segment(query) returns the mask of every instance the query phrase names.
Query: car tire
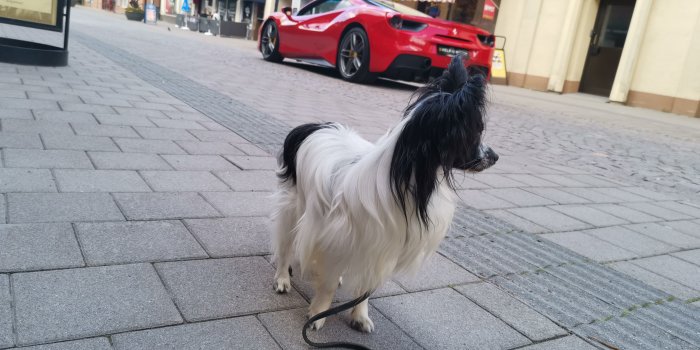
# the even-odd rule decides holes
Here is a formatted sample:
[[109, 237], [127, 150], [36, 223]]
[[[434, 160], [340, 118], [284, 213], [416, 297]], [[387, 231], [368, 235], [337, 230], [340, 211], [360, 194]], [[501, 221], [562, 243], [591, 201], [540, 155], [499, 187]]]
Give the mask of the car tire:
[[341, 39], [338, 49], [336, 64], [337, 69], [341, 77], [345, 80], [356, 83], [371, 83], [376, 79], [376, 75], [369, 71], [370, 55], [370, 50], [368, 38], [366, 33], [361, 27], [354, 27], [347, 31]]
[[271, 62], [280, 62], [285, 58], [280, 54], [279, 49], [280, 44], [279, 39], [279, 32], [276, 23], [271, 20], [266, 22], [261, 33], [261, 40], [260, 49], [264, 60]]

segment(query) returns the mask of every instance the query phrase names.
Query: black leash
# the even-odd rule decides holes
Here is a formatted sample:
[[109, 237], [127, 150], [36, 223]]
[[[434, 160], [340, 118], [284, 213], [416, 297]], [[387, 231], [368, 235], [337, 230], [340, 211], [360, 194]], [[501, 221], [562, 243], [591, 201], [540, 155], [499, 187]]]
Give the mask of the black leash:
[[334, 342], [318, 343], [310, 340], [307, 335], [307, 331], [311, 324], [316, 321], [338, 313], [356, 306], [365, 300], [370, 296], [371, 292], [367, 292], [358, 298], [322, 312], [310, 318], [305, 324], [302, 331], [303, 338], [308, 345], [318, 348], [328, 348], [335, 347], [359, 350], [372, 350], [360, 344], [342, 342]]

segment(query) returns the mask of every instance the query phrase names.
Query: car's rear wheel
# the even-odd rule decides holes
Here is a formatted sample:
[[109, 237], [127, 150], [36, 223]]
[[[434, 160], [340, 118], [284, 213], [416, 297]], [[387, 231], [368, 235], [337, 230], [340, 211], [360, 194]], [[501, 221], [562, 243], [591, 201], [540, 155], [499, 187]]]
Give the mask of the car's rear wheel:
[[357, 83], [370, 83], [376, 79], [376, 75], [369, 72], [370, 51], [368, 38], [366, 32], [361, 28], [355, 27], [345, 33], [340, 42], [337, 58], [337, 68], [342, 78], [349, 81]]
[[274, 21], [268, 21], [265, 25], [262, 31], [261, 42], [261, 50], [264, 60], [272, 62], [281, 62], [283, 59], [279, 51], [279, 34], [278, 29]]

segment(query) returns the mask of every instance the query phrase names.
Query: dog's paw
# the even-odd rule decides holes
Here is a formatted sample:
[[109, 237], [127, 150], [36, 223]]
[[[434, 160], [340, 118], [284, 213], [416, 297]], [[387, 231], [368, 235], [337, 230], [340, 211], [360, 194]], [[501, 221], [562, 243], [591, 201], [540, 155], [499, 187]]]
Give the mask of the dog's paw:
[[291, 288], [291, 282], [289, 278], [284, 278], [280, 277], [275, 280], [273, 287], [276, 292], [281, 294], [283, 293], [287, 293]]
[[365, 333], [369, 333], [373, 332], [374, 328], [375, 327], [373, 322], [369, 317], [361, 316], [359, 317], [353, 318], [350, 323], [350, 326], [354, 329], [361, 332]]
[[[311, 323], [310, 328], [312, 330], [320, 330], [324, 325], [326, 320], [325, 318], [314, 321], [315, 322]], [[307, 314], [307, 319], [311, 317], [311, 315], [309, 314]]]

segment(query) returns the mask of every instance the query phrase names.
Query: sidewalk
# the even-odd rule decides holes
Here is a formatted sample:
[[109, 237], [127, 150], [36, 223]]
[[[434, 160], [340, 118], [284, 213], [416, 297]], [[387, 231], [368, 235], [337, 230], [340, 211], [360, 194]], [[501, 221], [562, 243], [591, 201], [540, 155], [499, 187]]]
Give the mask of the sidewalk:
[[[271, 287], [274, 270], [270, 262], [268, 216], [275, 184], [273, 155], [291, 125], [327, 116], [348, 123], [372, 139], [395, 122], [412, 88], [388, 82], [369, 87], [343, 83], [331, 76], [291, 64], [271, 65], [261, 61], [251, 45], [127, 22], [102, 12], [75, 8], [69, 68], [40, 68], [0, 64], [0, 188], [3, 223], [0, 227], [0, 349], [55, 343], [50, 349], [304, 349], [301, 331], [310, 294], [309, 284], [295, 279], [290, 295], [276, 295]], [[347, 314], [330, 318], [323, 329], [309, 334], [318, 341], [349, 340], [380, 349], [696, 349], [700, 345], [700, 204], [692, 193], [699, 169], [691, 158], [699, 146], [690, 138], [698, 129], [696, 122], [674, 118], [668, 122], [652, 112], [617, 133], [618, 114], [636, 115], [624, 107], [582, 102], [552, 103], [546, 95], [495, 86], [489, 140], [503, 155], [498, 164], [486, 173], [462, 178], [459, 193], [465, 204], [459, 208], [453, 229], [437, 254], [416, 278], [397, 277], [372, 296], [370, 313], [377, 330], [368, 336], [349, 329]], [[636, 175], [626, 175], [612, 165], [646, 174], [666, 165], [670, 182], [686, 184], [672, 189], [662, 180], [649, 187]], [[207, 58], [228, 68], [216, 75], [202, 61]], [[576, 118], [587, 110], [597, 110], [584, 120]], [[341, 291], [337, 301], [349, 298]], [[664, 135], [648, 136], [661, 129]]]

